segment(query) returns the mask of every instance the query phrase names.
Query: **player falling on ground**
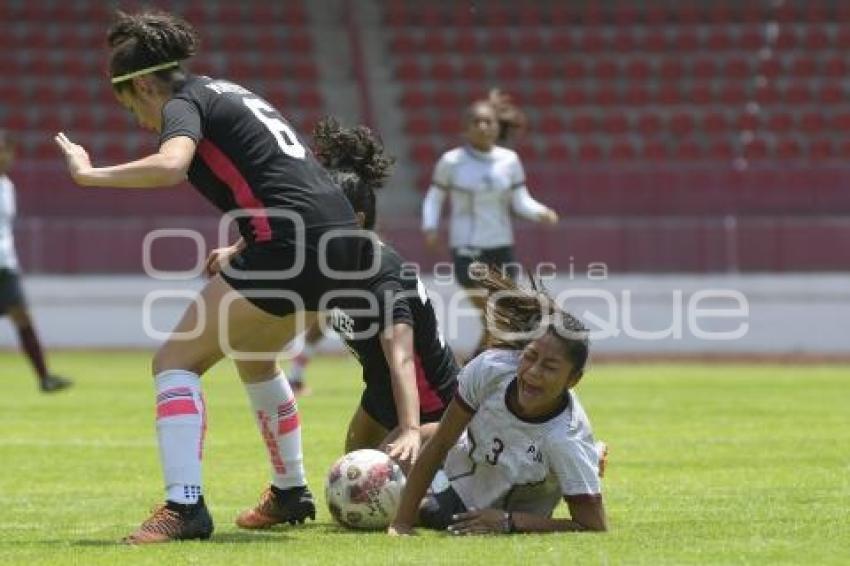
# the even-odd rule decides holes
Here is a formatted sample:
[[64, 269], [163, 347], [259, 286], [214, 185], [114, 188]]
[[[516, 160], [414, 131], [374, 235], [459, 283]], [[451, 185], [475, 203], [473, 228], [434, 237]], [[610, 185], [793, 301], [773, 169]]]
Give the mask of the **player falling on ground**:
[[[486, 300], [479, 292], [469, 267], [475, 262], [501, 267], [510, 277], [516, 277], [517, 272], [513, 246], [514, 241], [510, 212], [532, 221], [553, 225], [558, 221], [558, 213], [532, 198], [527, 189], [524, 169], [517, 152], [497, 144], [506, 139], [512, 128], [521, 126], [522, 115], [501, 92], [494, 91], [489, 98], [474, 102], [467, 110], [464, 119], [466, 144], [443, 153], [435, 167], [432, 183], [422, 204], [422, 228], [427, 246], [435, 250], [439, 244], [438, 231], [442, 206], [447, 195], [451, 201], [451, 218], [449, 234], [455, 277], [459, 285], [468, 291], [470, 300], [483, 313], [483, 305]], [[484, 332], [475, 352], [480, 350], [488, 337]]]
[[[312, 323], [323, 295], [342, 286], [341, 278], [327, 269], [347, 275], [358, 269], [364, 240], [354, 237], [324, 239], [330, 230], [359, 231], [352, 208], [341, 191], [277, 110], [256, 94], [227, 81], [189, 74], [180, 63], [196, 52], [197, 36], [190, 24], [168, 13], [145, 12], [131, 15], [121, 13], [109, 30], [111, 84], [120, 103], [135, 116], [142, 127], [159, 133], [159, 151], [140, 160], [109, 167], [93, 167], [86, 151], [61, 133], [56, 138], [74, 180], [83, 186], [156, 187], [175, 185], [186, 178], [228, 217], [236, 220], [242, 238], [235, 245], [215, 250], [207, 262], [225, 267], [209, 281], [153, 358], [153, 369], [157, 398], [157, 434], [166, 489], [166, 503], [125, 540], [132, 544], [210, 537], [214, 527], [203, 498], [201, 464], [206, 413], [199, 377], [226, 355], [232, 357], [247, 393], [268, 454], [272, 472], [271, 486], [262, 494], [263, 507], [279, 522], [301, 522], [316, 515], [313, 498], [306, 485], [299, 418], [294, 396], [276, 361], [280, 351], [300, 330], [298, 322]], [[319, 258], [320, 242], [324, 242], [325, 257]]]
[[15, 156], [15, 142], [10, 132], [0, 129], [0, 315], [8, 315], [17, 332], [20, 346], [33, 368], [41, 391], [46, 393], [64, 390], [72, 385], [71, 380], [50, 373], [40, 341], [34, 327], [25, 298], [21, 283], [18, 262], [14, 244], [13, 223], [16, 212], [15, 188], [7, 174], [13, 164]]
[[[409, 534], [417, 523], [429, 528], [446, 529], [460, 535], [519, 532], [596, 531], [607, 530], [600, 483], [600, 462], [604, 463], [604, 447], [594, 443], [589, 421], [573, 389], [582, 377], [588, 354], [587, 331], [575, 317], [561, 311], [547, 295], [518, 291], [513, 283], [491, 272], [483, 282], [492, 294], [493, 304], [487, 309], [493, 348], [486, 350], [464, 367], [458, 378], [458, 390], [430, 442], [425, 447], [407, 479], [398, 514], [389, 530], [390, 534]], [[426, 490], [441, 465], [448, 479], [448, 485], [436, 486], [426, 498]], [[571, 519], [553, 519], [552, 512], [562, 498], [567, 502]], [[510, 336], [508, 332], [523, 333], [524, 337]]]

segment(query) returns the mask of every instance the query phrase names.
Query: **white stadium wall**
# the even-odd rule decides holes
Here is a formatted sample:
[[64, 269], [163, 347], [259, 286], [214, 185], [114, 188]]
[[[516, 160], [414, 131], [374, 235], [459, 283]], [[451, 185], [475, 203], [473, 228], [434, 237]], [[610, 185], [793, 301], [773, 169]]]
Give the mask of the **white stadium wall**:
[[[829, 356], [850, 356], [850, 285], [845, 274], [689, 276], [614, 276], [602, 281], [589, 280], [582, 275], [581, 279], [562, 275], [545, 282], [551, 294], [564, 297], [571, 310], [602, 335], [594, 339], [594, 351], [602, 354], [651, 355], [786, 355], [799, 353]], [[168, 332], [202, 281], [180, 281], [159, 281], [141, 277], [107, 276], [54, 277], [36, 276], [25, 278], [25, 287], [37, 326], [48, 348], [153, 348], [161, 339], [156, 335]], [[425, 283], [436, 305], [448, 341], [458, 352], [470, 351], [478, 339], [478, 320], [463, 301], [452, 303], [457, 288], [425, 277]], [[0, 347], [11, 348], [17, 343], [9, 322], [0, 327]], [[327, 340], [322, 347], [327, 351], [342, 351], [339, 341]], [[448, 310], [458, 315], [454, 324], [449, 322]]]

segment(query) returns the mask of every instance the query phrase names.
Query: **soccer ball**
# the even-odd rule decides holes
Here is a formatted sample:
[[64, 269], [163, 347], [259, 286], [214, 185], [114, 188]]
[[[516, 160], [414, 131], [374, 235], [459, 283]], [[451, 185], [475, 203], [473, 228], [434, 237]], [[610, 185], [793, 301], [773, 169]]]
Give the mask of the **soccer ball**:
[[395, 516], [400, 502], [401, 492], [405, 484], [405, 477], [400, 467], [386, 454], [378, 450], [364, 449], [348, 453], [335, 462], [328, 473], [325, 489], [326, 500], [331, 514], [337, 522], [347, 527], [357, 529], [382, 529], [387, 527]]

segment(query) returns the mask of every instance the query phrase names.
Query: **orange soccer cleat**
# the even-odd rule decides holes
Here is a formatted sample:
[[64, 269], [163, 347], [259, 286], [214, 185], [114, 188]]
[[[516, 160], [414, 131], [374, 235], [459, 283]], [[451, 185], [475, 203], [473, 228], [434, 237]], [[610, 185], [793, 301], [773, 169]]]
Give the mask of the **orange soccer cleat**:
[[254, 508], [243, 511], [236, 519], [237, 526], [244, 529], [264, 529], [278, 524], [287, 523], [291, 525], [304, 523], [307, 518], [315, 521], [315, 505], [312, 494], [306, 486], [296, 487], [283, 490], [271, 485], [262, 494], [259, 502]]
[[209, 539], [214, 529], [213, 521], [202, 498], [195, 505], [184, 505], [168, 502], [154, 510], [153, 514], [134, 532], [122, 540], [126, 544], [144, 544], [169, 542], [178, 540]]

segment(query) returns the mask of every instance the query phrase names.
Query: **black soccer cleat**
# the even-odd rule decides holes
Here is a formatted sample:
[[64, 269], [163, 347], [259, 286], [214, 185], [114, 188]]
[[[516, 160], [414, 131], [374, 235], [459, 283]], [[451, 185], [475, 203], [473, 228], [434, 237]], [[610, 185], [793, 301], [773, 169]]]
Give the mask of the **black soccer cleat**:
[[39, 384], [40, 390], [45, 393], [51, 393], [66, 389], [73, 385], [73, 381], [67, 378], [50, 374], [41, 379]]

